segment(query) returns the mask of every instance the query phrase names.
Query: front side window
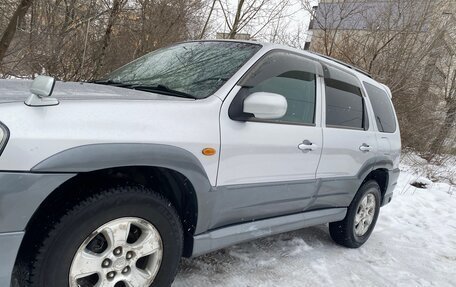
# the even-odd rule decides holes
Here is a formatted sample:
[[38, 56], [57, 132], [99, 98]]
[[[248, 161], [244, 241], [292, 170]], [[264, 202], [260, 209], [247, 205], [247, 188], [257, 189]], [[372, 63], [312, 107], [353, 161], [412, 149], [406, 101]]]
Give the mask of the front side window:
[[340, 81], [332, 79], [325, 79], [326, 101], [326, 126], [361, 129], [365, 129], [365, 112], [363, 100], [361, 92], [359, 88], [350, 84]]
[[392, 107], [392, 103], [389, 97], [385, 91], [375, 86], [368, 83], [364, 82], [365, 87], [374, 112], [375, 117], [378, 129], [380, 132], [393, 133], [396, 131], [396, 122], [393, 108]]
[[161, 91], [167, 93], [174, 92], [176, 96], [186, 96], [196, 98], [204, 98], [214, 93], [262, 47], [256, 44], [231, 42], [209, 41], [183, 43], [154, 51], [116, 70], [95, 83], [109, 84], [121, 87], [157, 92]]
[[287, 102], [287, 109], [286, 113], [282, 118], [274, 120], [267, 120], [270, 122], [296, 124], [315, 124], [316, 90], [316, 79], [314, 63], [307, 59], [295, 54], [284, 52], [274, 52], [262, 59], [259, 65], [257, 65], [251, 73], [251, 77], [247, 79], [242, 92], [247, 95], [257, 92], [264, 92], [280, 94], [286, 98]]

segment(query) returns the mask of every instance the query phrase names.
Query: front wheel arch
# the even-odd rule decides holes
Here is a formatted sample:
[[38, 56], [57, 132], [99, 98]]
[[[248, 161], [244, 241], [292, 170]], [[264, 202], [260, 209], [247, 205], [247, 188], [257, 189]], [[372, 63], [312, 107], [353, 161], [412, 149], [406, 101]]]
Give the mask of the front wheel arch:
[[[181, 219], [184, 230], [184, 251], [183, 256], [187, 257], [191, 256], [193, 245], [193, 235], [197, 222], [198, 207], [197, 196], [193, 185], [188, 178], [180, 173], [173, 170], [157, 167], [134, 166], [130, 167], [121, 167], [106, 169], [85, 173], [80, 173], [69, 179], [49, 194], [36, 210], [25, 228], [25, 235], [22, 241], [15, 264], [13, 275], [16, 280], [21, 278], [23, 273], [27, 273], [29, 268], [28, 263], [33, 252], [33, 247], [37, 241], [41, 240], [46, 230], [64, 214], [66, 209], [91, 195], [90, 191], [100, 187], [109, 187], [128, 184], [134, 184], [147, 187], [159, 193], [169, 200], [176, 208]], [[158, 182], [153, 180], [161, 177], [162, 181]]]
[[[159, 271], [151, 286], [169, 286], [176, 274], [181, 254], [183, 242], [183, 235], [181, 222], [178, 215], [173, 206], [167, 199], [152, 190], [139, 186], [129, 185], [106, 188], [102, 187], [87, 198], [81, 201], [72, 207], [48, 229], [41, 241], [34, 245], [35, 252], [31, 262], [31, 271], [29, 279], [32, 286], [64, 286], [69, 280], [69, 268], [76, 257], [75, 253], [81, 244], [86, 244], [86, 238], [90, 238], [96, 229], [110, 222], [122, 219], [136, 217], [144, 222], [152, 223], [159, 230], [163, 245], [163, 261]], [[112, 246], [109, 240], [107, 244], [111, 246], [109, 252], [100, 252], [101, 257], [111, 257], [113, 269], [118, 268], [116, 258], [128, 256], [127, 252], [116, 253], [116, 247], [123, 246], [124, 250], [134, 250], [139, 257], [141, 253], [134, 246], [134, 241], [130, 243], [123, 241], [125, 246], [116, 243]], [[120, 265], [131, 265], [131, 269], [138, 265], [133, 261], [123, 260]], [[96, 281], [108, 279], [110, 269], [103, 268], [106, 276], [98, 277]], [[103, 269], [97, 262], [96, 267]], [[82, 268], [94, 267], [93, 264]], [[121, 233], [126, 229], [120, 228]], [[129, 280], [121, 277], [120, 280]]]

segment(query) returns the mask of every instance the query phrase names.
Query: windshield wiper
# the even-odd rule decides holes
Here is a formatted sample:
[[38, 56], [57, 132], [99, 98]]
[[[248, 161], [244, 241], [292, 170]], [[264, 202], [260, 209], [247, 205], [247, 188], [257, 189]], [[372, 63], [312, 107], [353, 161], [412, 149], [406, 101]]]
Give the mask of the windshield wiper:
[[196, 97], [190, 94], [176, 90], [170, 88], [162, 84], [152, 85], [132, 84], [124, 86], [127, 88], [144, 91], [153, 92], [173, 96], [186, 98], [193, 99], [197, 99]]
[[92, 81], [88, 82], [97, 84], [108, 85], [125, 88], [138, 90], [150, 92], [154, 92], [167, 95], [185, 98], [193, 99], [197, 99], [196, 97], [190, 94], [176, 90], [170, 88], [165, 85], [160, 84], [154, 85], [137, 84], [129, 83], [124, 83], [111, 80], [97, 80], [96, 81]]
[[106, 85], [110, 85], [118, 87], [125, 87], [130, 86], [130, 84], [126, 84], [121, 82], [117, 82], [112, 80], [96, 80], [92, 81], [88, 81], [88, 83], [92, 83]]

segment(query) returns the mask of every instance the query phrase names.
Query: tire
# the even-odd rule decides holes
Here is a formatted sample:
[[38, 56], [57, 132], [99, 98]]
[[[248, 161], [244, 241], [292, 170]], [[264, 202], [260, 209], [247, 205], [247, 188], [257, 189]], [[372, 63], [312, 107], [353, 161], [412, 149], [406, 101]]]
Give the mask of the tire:
[[[345, 217], [342, 221], [329, 223], [329, 230], [331, 238], [338, 244], [350, 248], [357, 248], [363, 245], [369, 238], [375, 226], [379, 214], [381, 198], [380, 186], [375, 181], [371, 180], [364, 183], [359, 189], [353, 200], [349, 206]], [[367, 204], [371, 208], [363, 210], [363, 203]], [[372, 199], [375, 199], [375, 204], [372, 206]], [[360, 218], [366, 218], [365, 222]], [[369, 219], [371, 220], [368, 226], [367, 225]], [[365, 202], [361, 203], [363, 200], [367, 200]], [[360, 223], [356, 224], [355, 220]], [[371, 210], [373, 214], [369, 214]]]
[[[92, 286], [110, 280], [110, 286], [128, 286], [126, 281], [137, 277], [141, 270], [150, 272], [148, 279], [141, 281], [128, 281], [132, 285], [141, 285], [137, 287], [158, 286], [170, 286], [176, 275], [183, 248], [183, 233], [180, 219], [170, 202], [158, 194], [141, 187], [131, 186], [127, 187], [118, 187], [101, 190], [71, 208], [52, 226], [45, 239], [40, 246], [33, 262], [30, 278], [30, 286], [37, 287], [60, 287], [80, 284], [81, 287]], [[81, 263], [87, 254], [95, 256], [90, 258], [91, 266], [101, 266], [101, 271], [95, 275], [88, 276], [73, 280], [70, 284], [70, 275], [80, 272], [79, 277], [89, 266]], [[109, 278], [109, 273], [112, 269], [115, 274], [114, 278]], [[139, 257], [147, 252], [151, 254], [144, 257]], [[102, 264], [98, 265], [101, 257]], [[137, 284], [133, 282], [144, 282]]]

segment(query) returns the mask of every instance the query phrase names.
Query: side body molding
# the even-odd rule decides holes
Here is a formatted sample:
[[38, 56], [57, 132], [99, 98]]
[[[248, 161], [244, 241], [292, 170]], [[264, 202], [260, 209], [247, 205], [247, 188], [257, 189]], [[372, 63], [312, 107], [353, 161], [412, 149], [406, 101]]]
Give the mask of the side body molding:
[[[198, 201], [198, 214], [212, 214], [212, 202], [213, 196], [209, 193], [212, 189], [207, 175], [200, 161], [190, 152], [181, 148], [169, 145], [157, 144], [125, 143], [109, 143], [107, 144], [95, 144], [85, 145], [68, 149], [54, 155], [39, 163], [31, 169], [32, 172], [41, 173], [74, 173], [87, 172], [109, 168], [129, 166], [150, 166], [167, 168], [172, 169], [186, 176], [192, 184], [195, 190]], [[198, 216], [198, 221], [195, 233], [207, 230], [209, 216]]]

